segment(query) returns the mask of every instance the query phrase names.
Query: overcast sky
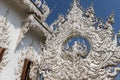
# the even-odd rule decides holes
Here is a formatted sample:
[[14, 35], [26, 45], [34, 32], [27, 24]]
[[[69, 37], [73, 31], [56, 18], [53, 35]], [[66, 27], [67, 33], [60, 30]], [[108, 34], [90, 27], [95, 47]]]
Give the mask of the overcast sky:
[[[94, 7], [96, 15], [96, 16], [101, 18], [105, 21], [106, 21], [108, 17], [112, 12], [113, 10], [115, 13], [115, 24], [114, 22], [113, 27], [116, 34], [120, 29], [120, 0], [79, 0], [81, 6], [85, 9], [91, 5], [93, 3], [94, 3]], [[56, 18], [57, 20], [58, 15], [60, 14], [67, 15], [67, 13], [70, 8], [70, 6], [72, 2], [72, 0], [46, 0], [47, 3], [51, 10], [53, 10], [53, 12], [48, 16], [50, 17], [48, 17], [46, 22], [50, 25]], [[116, 80], [120, 80], [120, 77], [117, 77]]]

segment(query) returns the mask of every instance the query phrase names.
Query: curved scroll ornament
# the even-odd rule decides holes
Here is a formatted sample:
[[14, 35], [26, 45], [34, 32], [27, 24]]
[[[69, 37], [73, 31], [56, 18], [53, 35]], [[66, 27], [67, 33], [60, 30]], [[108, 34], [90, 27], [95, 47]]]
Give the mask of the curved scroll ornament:
[[[111, 21], [113, 22], [113, 19], [110, 17], [109, 21], [106, 22], [106, 24], [103, 24], [96, 26], [93, 24], [97, 23], [93, 20], [89, 20], [94, 18], [90, 18], [83, 15], [84, 13], [78, 6], [77, 0], [75, 0], [73, 4], [72, 8], [68, 14], [67, 18], [65, 19], [64, 17], [60, 18], [63, 21], [57, 21], [53, 24], [56, 24], [57, 28], [58, 29], [53, 30], [53, 35], [48, 37], [46, 43], [46, 48], [44, 48], [44, 49], [41, 62], [39, 69], [41, 70], [39, 70], [43, 75], [45, 80], [113, 80], [120, 70], [119, 66], [118, 68], [117, 66], [120, 61], [120, 46], [117, 46], [118, 42], [117, 43], [117, 38], [119, 34], [116, 34], [114, 37]], [[88, 56], [84, 55], [85, 57], [86, 58], [82, 58], [81, 54], [78, 56], [79, 55], [74, 53], [76, 52], [65, 52], [62, 50], [62, 46], [70, 39], [77, 36], [78, 36], [82, 37], [86, 39], [90, 42], [91, 47]], [[101, 28], [95, 28], [97, 27], [103, 27]]]
[[[31, 47], [27, 48], [27, 51], [25, 50], [22, 51], [20, 58], [18, 61], [18, 70], [16, 70], [17, 80], [20, 80], [20, 77], [22, 69], [24, 62], [23, 60], [26, 58], [32, 61], [33, 61], [33, 65], [31, 67], [30, 72], [30, 76], [32, 80], [36, 79], [38, 74], [43, 74], [44, 79], [47, 80], [113, 80], [120, 70], [119, 66], [118, 68], [117, 66], [120, 61], [120, 46], [118, 46], [118, 44], [117, 39], [120, 34], [113, 34], [113, 30], [112, 25], [114, 21], [113, 17], [113, 13], [109, 18], [107, 22], [105, 24], [101, 22], [99, 24], [96, 20], [92, 6], [87, 10], [87, 15], [81, 8], [77, 7], [80, 5], [79, 4], [76, 0], [74, 0], [72, 7], [66, 18], [62, 16], [60, 16], [58, 20], [54, 22], [51, 26], [53, 30], [53, 34], [48, 36], [47, 37], [46, 43], [39, 57], [35, 56], [34, 55], [33, 47]], [[83, 43], [79, 45], [75, 43], [71, 51], [64, 51], [63, 48], [64, 44], [68, 42], [71, 38], [75, 37], [79, 36], [84, 38], [89, 41], [90, 45], [90, 50], [86, 56], [86, 52], [87, 48]], [[56, 26], [57, 28], [55, 29], [52, 27]], [[75, 47], [79, 46], [79, 50]], [[98, 23], [98, 26], [95, 26], [96, 23]]]
[[[79, 29], [71, 29], [65, 30], [65, 31], [58, 34], [54, 37], [47, 41], [47, 52], [49, 53], [44, 53], [44, 61], [43, 59], [42, 63], [47, 64], [43, 67], [41, 67], [41, 69], [47, 67], [48, 71], [44, 73], [45, 80], [52, 80], [56, 79], [60, 80], [64, 79], [65, 80], [84, 80], [82, 79], [91, 80], [112, 80], [116, 76], [118, 71], [120, 71], [120, 68], [112, 67], [110, 66], [117, 66], [120, 61], [120, 54], [119, 56], [120, 50], [118, 45], [117, 47], [117, 41], [116, 36], [118, 35], [115, 35], [115, 37], [112, 41], [112, 35], [113, 37], [111, 30], [101, 30], [86, 28], [84, 26], [83, 30], [82, 28], [78, 30]], [[65, 41], [72, 37], [77, 36], [79, 35], [87, 39], [88, 39], [91, 45], [91, 49], [88, 55], [85, 59], [83, 59], [81, 54], [80, 54], [80, 50], [78, 53], [81, 55], [78, 57], [77, 55], [79, 54], [75, 54], [75, 52], [68, 53], [62, 51], [62, 46], [64, 42]], [[62, 55], [65, 54], [67, 55]], [[113, 69], [113, 73], [112, 71]]]
[[7, 58], [8, 56], [9, 48], [10, 42], [9, 35], [10, 37], [9, 32], [9, 27], [11, 26], [10, 22], [8, 22], [6, 17], [4, 17], [0, 16], [0, 47], [5, 48], [5, 51], [3, 55], [2, 61], [0, 63], [0, 73], [1, 73], [3, 68], [6, 66], [9, 61]]

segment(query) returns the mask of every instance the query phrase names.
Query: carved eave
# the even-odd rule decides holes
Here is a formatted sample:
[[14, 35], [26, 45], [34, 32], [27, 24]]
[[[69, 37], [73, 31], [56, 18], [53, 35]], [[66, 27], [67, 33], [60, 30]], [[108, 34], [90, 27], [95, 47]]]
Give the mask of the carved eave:
[[32, 0], [14, 0], [17, 4], [17, 6], [18, 4], [21, 9], [22, 7], [22, 9], [25, 13], [32, 14], [36, 14], [40, 19], [44, 21], [45, 20], [44, 17], [45, 19], [43, 11], [39, 8], [37, 6]]
[[[31, 21], [35, 22], [34, 21], [38, 22], [38, 24], [34, 24], [38, 27], [39, 27], [39, 29], [43, 31], [45, 34], [45, 35], [50, 34], [51, 36], [52, 32], [51, 30], [46, 23], [41, 21], [40, 20], [36, 15], [31, 15], [35, 18], [32, 20], [31, 18]], [[41, 25], [41, 26], [40, 27], [40, 25]]]
[[29, 19], [31, 23], [29, 24], [29, 28], [30, 26], [34, 31], [35, 29], [35, 31], [38, 35], [40, 37], [40, 41], [43, 43], [45, 43], [46, 39], [46, 37], [52, 34], [52, 32], [48, 26], [45, 22], [41, 22], [37, 16], [35, 15], [30, 15], [28, 19], [28, 21]]
[[29, 15], [27, 19], [23, 21], [22, 27], [20, 33], [19, 38], [16, 45], [17, 45], [16, 48], [17, 48], [19, 44], [25, 36], [25, 34], [29, 31], [35, 32], [33, 33], [38, 36], [40, 36], [38, 38], [43, 44], [43, 46], [46, 40], [46, 37], [51, 36], [52, 32], [45, 22], [41, 22], [41, 20], [39, 20], [39, 18], [35, 15]]

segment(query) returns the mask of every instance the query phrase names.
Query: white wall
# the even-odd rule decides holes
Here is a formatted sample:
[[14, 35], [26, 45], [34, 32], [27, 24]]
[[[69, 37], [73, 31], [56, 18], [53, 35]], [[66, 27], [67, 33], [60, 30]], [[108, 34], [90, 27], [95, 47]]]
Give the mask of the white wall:
[[[17, 10], [15, 6], [11, 6], [15, 4], [16, 3], [10, 4], [12, 3], [5, 2], [3, 2], [8, 0], [0, 0], [0, 15], [3, 16], [5, 15], [7, 10], [9, 9], [9, 13], [7, 17], [11, 24], [10, 29], [10, 37], [11, 41], [9, 55], [8, 53], [8, 58], [6, 58], [10, 60], [10, 61], [7, 65], [2, 71], [2, 74], [0, 74], [0, 80], [15, 80], [15, 68], [17, 64], [17, 59], [19, 55], [19, 53], [14, 53], [16, 46], [16, 44], [20, 31], [21, 24], [25, 17], [25, 14], [21, 13], [21, 12], [17, 7]], [[40, 44], [39, 40], [35, 39], [35, 37], [31, 37], [35, 35], [33, 35], [28, 33], [26, 36], [25, 40], [24, 38], [23, 40], [18, 49], [17, 49], [18, 51], [28, 46], [32, 43], [32, 39], [33, 41], [33, 46], [35, 47], [36, 53], [40, 51], [40, 47], [39, 44]], [[23, 43], [24, 45], [24, 46], [22, 45]]]

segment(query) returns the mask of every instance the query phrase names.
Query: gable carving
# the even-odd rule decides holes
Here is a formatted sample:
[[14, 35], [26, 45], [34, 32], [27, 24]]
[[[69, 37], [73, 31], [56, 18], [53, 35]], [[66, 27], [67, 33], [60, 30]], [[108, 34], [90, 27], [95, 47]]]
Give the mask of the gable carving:
[[[84, 15], [84, 11], [82, 11], [82, 9], [78, 7], [79, 5], [80, 4], [76, 1], [78, 0], [74, 0], [72, 7], [72, 8], [69, 12], [67, 17], [65, 18], [62, 16], [59, 17], [57, 22], [56, 20], [51, 26], [51, 28], [55, 26], [58, 27], [54, 30], [53, 31], [53, 35], [48, 37], [46, 43], [46, 47], [43, 52], [43, 60], [41, 61], [40, 68], [43, 74], [45, 80], [90, 80], [113, 80], [120, 70], [119, 66], [118, 68], [117, 66], [120, 61], [120, 55], [119, 57], [120, 51], [120, 46], [118, 46], [119, 41], [118, 43], [117, 39], [119, 38], [120, 33], [118, 33], [114, 35], [113, 32], [112, 24], [114, 23], [114, 13], [112, 13], [105, 24], [104, 23], [100, 24], [100, 23], [96, 21], [97, 19], [96, 17], [95, 19], [93, 7], [91, 6], [86, 14], [90, 16], [88, 16]], [[82, 37], [86, 39], [90, 42], [90, 50], [88, 54], [85, 58], [82, 58], [82, 55], [79, 50], [78, 52], [81, 55], [79, 55], [73, 50], [74, 51], [70, 51], [64, 52], [61, 47], [73, 37], [74, 37], [78, 36]], [[98, 26], [94, 25], [97, 23], [98, 23]], [[103, 26], [102, 27], [102, 28], [99, 27]]]
[[[68, 17], [60, 16], [59, 16], [58, 20], [55, 21], [50, 27], [53, 31], [52, 30], [52, 35], [47, 35], [47, 39], [45, 44], [42, 48], [41, 53], [39, 56], [34, 57], [33, 61], [34, 65], [30, 68], [30, 76], [32, 80], [34, 80], [37, 78], [38, 74], [42, 74], [45, 80], [113, 80], [120, 70], [120, 68], [116, 66], [119, 64], [120, 60], [120, 48], [118, 40], [120, 36], [120, 33], [114, 34], [113, 35], [113, 30], [112, 25], [114, 22], [114, 13], [112, 13], [106, 22], [106, 23], [101, 22], [103, 21], [97, 21], [97, 19], [95, 16], [93, 6], [89, 6], [91, 7], [85, 11], [82, 10], [79, 6], [79, 2], [76, 0], [74, 0], [72, 6], [72, 7], [67, 16]], [[64, 49], [64, 46], [68, 41], [77, 36], [81, 37], [87, 40], [90, 44], [90, 46], [75, 42], [70, 51], [69, 49], [69, 44], [68, 47], [68, 52], [67, 49]], [[19, 64], [19, 68], [21, 68], [21, 64], [23, 64], [23, 58], [28, 57], [26, 58], [31, 58], [32, 54], [33, 56], [32, 49], [34, 48], [30, 47], [29, 46], [27, 54], [32, 53], [29, 55], [23, 54], [26, 55], [22, 57]], [[89, 46], [90, 50], [88, 52], [87, 49]], [[21, 73], [19, 69], [19, 74]], [[55, 27], [56, 29], [53, 28]]]

